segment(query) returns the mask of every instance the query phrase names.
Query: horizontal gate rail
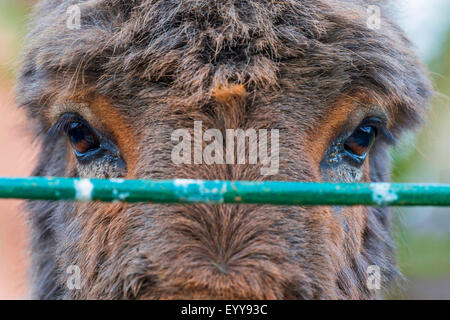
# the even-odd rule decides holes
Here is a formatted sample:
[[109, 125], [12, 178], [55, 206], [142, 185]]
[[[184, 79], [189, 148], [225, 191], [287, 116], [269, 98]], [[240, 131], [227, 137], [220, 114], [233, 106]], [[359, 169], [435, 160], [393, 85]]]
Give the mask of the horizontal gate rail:
[[331, 205], [350, 206], [354, 205], [377, 206], [450, 206], [450, 184], [412, 184], [390, 183], [322, 183], [265, 181], [261, 182], [239, 181], [214, 181], [178, 179], [172, 180], [145, 180], [57, 178], [31, 177], [28, 178], [0, 178], [0, 198], [17, 199], [42, 200], [99, 201], [110, 202], [120, 201], [129, 202], [170, 203], [203, 203], [218, 204], [225, 203], [248, 204], [295, 205], [309, 206], [324, 205]]

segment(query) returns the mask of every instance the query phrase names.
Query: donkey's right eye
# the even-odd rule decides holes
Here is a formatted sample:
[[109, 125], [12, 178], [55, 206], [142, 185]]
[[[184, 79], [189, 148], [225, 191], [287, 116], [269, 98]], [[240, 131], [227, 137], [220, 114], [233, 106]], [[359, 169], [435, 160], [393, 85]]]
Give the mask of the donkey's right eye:
[[92, 130], [88, 125], [80, 121], [72, 121], [67, 126], [66, 133], [70, 141], [75, 154], [79, 158], [83, 158], [87, 156], [91, 153], [97, 152], [100, 148], [100, 141], [98, 137]]
[[58, 132], [62, 132], [67, 136], [73, 150], [78, 160], [83, 161], [90, 160], [95, 155], [101, 155], [102, 145], [102, 140], [96, 130], [91, 127], [89, 123], [77, 114], [71, 113], [65, 113], [59, 118], [57, 122], [50, 131], [50, 134], [55, 134]]
[[110, 134], [97, 130], [87, 121], [80, 115], [76, 113], [63, 113], [60, 117], [50, 129], [48, 135], [53, 136], [64, 134], [66, 137], [78, 161], [80, 168], [82, 167], [85, 175], [88, 172], [100, 178], [99, 167], [104, 177], [123, 177], [126, 173], [126, 163], [122, 157], [119, 150]]

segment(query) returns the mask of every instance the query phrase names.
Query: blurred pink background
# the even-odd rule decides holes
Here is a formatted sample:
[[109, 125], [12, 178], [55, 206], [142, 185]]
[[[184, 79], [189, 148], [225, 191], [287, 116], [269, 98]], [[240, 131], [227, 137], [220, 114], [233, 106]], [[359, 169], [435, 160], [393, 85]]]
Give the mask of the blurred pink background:
[[[27, 297], [27, 280], [26, 268], [28, 263], [27, 258], [26, 240], [27, 236], [24, 216], [23, 212], [20, 208], [21, 202], [14, 200], [0, 200], [0, 299], [14, 299]], [[0, 139], [1, 153], [0, 160], [0, 176], [26, 176], [30, 174], [31, 166], [32, 150], [30, 140], [26, 135], [22, 133], [18, 124], [23, 123], [24, 116], [22, 112], [15, 107], [10, 84], [3, 79], [0, 82]]]

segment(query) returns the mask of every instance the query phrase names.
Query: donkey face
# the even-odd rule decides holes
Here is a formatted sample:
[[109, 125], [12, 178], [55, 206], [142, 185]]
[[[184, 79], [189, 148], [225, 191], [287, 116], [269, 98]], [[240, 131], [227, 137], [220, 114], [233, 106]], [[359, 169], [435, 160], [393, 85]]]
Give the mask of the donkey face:
[[[19, 79], [19, 100], [36, 123], [41, 146], [40, 159], [34, 174], [52, 176], [146, 179], [193, 178], [197, 179], [362, 182], [389, 180], [388, 146], [403, 130], [418, 123], [431, 91], [427, 78], [408, 41], [382, 8], [379, 28], [368, 27], [367, 1], [320, 0], [310, 1], [170, 1], [136, 0], [58, 1], [46, 0], [37, 6], [34, 30], [29, 35]], [[382, 272], [383, 285], [387, 285], [397, 275], [389, 229], [390, 213], [384, 209], [325, 207], [310, 208], [240, 205], [177, 205], [32, 202], [28, 204], [33, 233], [32, 254], [33, 295], [37, 298], [258, 298], [268, 299], [299, 298], [371, 298], [378, 294], [366, 287], [367, 267], [376, 264]], [[194, 121], [201, 121], [201, 130], [214, 129], [225, 137], [226, 129], [256, 130], [279, 130], [279, 146], [268, 143], [272, 154], [279, 153], [279, 162], [270, 174], [262, 174], [265, 164], [194, 160], [199, 145], [204, 152], [214, 139], [182, 151], [189, 161], [176, 164], [172, 154], [180, 141], [173, 141], [173, 133], [180, 128], [194, 134]], [[81, 287], [71, 291], [66, 285], [68, 267], [76, 265], [81, 273]], [[240, 152], [254, 154], [249, 142], [243, 150], [224, 151], [223, 158]], [[74, 13], [75, 25], [69, 23]]]

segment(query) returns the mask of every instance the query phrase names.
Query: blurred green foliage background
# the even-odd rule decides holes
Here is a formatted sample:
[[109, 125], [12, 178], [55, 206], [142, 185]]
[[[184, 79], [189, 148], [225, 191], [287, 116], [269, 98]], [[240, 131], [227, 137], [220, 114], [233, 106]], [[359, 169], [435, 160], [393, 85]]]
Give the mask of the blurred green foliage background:
[[[400, 182], [433, 182], [450, 183], [450, 78], [450, 21], [448, 1], [437, 1], [426, 1], [429, 6], [441, 6], [433, 9], [447, 13], [437, 26], [441, 35], [439, 39], [433, 39], [433, 55], [422, 54], [427, 63], [438, 94], [434, 100], [426, 126], [417, 136], [411, 135], [406, 137], [392, 153], [393, 160], [393, 180]], [[395, 209], [394, 228], [395, 237], [398, 247], [398, 258], [400, 267], [407, 280], [403, 285], [403, 290], [394, 292], [389, 298], [450, 298], [450, 208], [414, 208], [410, 209]], [[14, 71], [17, 67], [17, 58], [26, 29], [27, 16], [34, 1], [0, 0], [0, 86], [9, 86], [8, 91], [12, 88]], [[405, 1], [396, 7], [399, 15], [420, 30], [423, 37], [436, 37], [434, 33], [427, 33], [427, 20], [419, 14], [416, 18], [419, 25], [414, 25], [414, 17], [409, 17], [405, 8], [419, 1]], [[421, 40], [415, 38], [416, 32], [410, 32], [413, 42]], [[434, 18], [432, 13], [430, 19]]]
[[[408, 19], [406, 30], [414, 43], [418, 46], [418, 50], [427, 64], [436, 92], [425, 126], [417, 135], [408, 135], [393, 151], [393, 180], [400, 182], [425, 182], [450, 183], [450, 31], [450, 2], [446, 0], [418, 1], [402, 1], [403, 8], [407, 10], [410, 6], [417, 5], [417, 12], [410, 16], [404, 14], [404, 19]], [[401, 270], [407, 280], [404, 284], [405, 291], [401, 294], [398, 293], [392, 297], [423, 298], [443, 298], [450, 299], [450, 208], [404, 208], [395, 210], [394, 223], [394, 229], [398, 250], [398, 259]]]

